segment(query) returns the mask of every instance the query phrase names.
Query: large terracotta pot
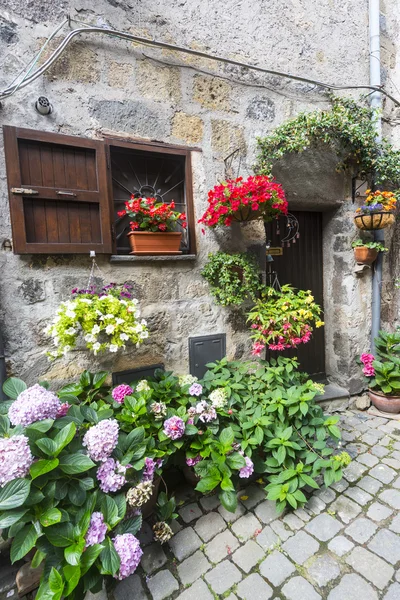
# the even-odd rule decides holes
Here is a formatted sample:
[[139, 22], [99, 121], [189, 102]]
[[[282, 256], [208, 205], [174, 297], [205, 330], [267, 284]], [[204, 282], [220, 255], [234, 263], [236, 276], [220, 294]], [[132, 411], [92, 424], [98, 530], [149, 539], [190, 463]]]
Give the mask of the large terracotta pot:
[[179, 250], [182, 236], [182, 232], [130, 232], [127, 234], [132, 252], [129, 254], [149, 255], [172, 254], [181, 254], [181, 251]]
[[376, 259], [378, 255], [378, 251], [372, 248], [368, 248], [365, 246], [354, 247], [354, 254], [356, 262], [359, 264], [371, 265]]
[[372, 403], [377, 409], [384, 412], [396, 414], [400, 413], [400, 396], [387, 396], [379, 392], [368, 389], [368, 393]]
[[394, 223], [395, 219], [394, 213], [382, 211], [377, 213], [367, 214], [355, 214], [354, 219], [355, 225], [362, 230], [374, 230], [383, 229]]

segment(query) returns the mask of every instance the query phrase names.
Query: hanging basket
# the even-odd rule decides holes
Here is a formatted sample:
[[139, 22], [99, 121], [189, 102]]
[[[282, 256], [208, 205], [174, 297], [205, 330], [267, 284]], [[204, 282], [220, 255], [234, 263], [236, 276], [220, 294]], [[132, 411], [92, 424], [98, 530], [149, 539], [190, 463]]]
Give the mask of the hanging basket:
[[245, 222], [263, 219], [263, 211], [259, 209], [257, 210], [252, 210], [250, 205], [242, 205], [240, 209], [234, 212], [232, 216], [234, 221], [241, 222]]
[[378, 251], [373, 248], [369, 248], [365, 246], [354, 247], [354, 253], [355, 259], [358, 264], [371, 265], [376, 259], [378, 255]]
[[395, 222], [395, 217], [394, 213], [390, 212], [383, 212], [385, 211], [368, 214], [355, 214], [354, 219], [355, 225], [362, 230], [376, 230], [383, 229], [391, 225]]

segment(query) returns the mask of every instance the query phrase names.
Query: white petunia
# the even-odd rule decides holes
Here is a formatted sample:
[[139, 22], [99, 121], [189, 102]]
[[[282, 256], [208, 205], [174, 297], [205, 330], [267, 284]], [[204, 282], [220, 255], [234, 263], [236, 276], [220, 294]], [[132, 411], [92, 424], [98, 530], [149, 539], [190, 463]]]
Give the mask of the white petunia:
[[93, 326], [92, 330], [92, 334], [96, 334], [100, 332], [101, 329], [99, 325], [97, 325], [97, 324]]
[[118, 346], [114, 344], [110, 344], [109, 349], [110, 352], [114, 353], [118, 351]]
[[110, 313], [109, 313], [105, 315], [105, 318], [108, 319], [113, 319], [114, 317], [114, 315]]
[[123, 340], [127, 341], [128, 339], [129, 341], [129, 336], [125, 333], [121, 333], [120, 335], [120, 339]]
[[77, 331], [75, 328], [71, 327], [64, 332], [68, 335], [75, 335]]
[[141, 320], [141, 325], [143, 326], [147, 326], [147, 321], [144, 319]]
[[148, 331], [142, 331], [139, 335], [141, 339], [145, 339], [149, 337], [149, 335]]
[[68, 309], [65, 314], [66, 314], [66, 316], [72, 319], [75, 319], [76, 317], [76, 313], [72, 310]]
[[96, 341], [96, 337], [91, 334], [86, 334], [84, 338], [87, 342], [91, 343]]
[[66, 355], [71, 349], [72, 348], [68, 345], [66, 345], [63, 350], [63, 354]]
[[117, 324], [119, 325], [124, 323], [125, 321], [125, 320], [121, 318], [117, 318], [116, 321]]
[[93, 350], [97, 352], [99, 349], [100, 351], [101, 344], [98, 342], [97, 342], [93, 344]]
[[88, 304], [92, 304], [92, 300], [87, 298], [81, 298], [80, 301], [81, 302], [90, 305]]
[[115, 328], [115, 326], [111, 324], [107, 325], [107, 326], [105, 330], [108, 335], [112, 334], [114, 332]]

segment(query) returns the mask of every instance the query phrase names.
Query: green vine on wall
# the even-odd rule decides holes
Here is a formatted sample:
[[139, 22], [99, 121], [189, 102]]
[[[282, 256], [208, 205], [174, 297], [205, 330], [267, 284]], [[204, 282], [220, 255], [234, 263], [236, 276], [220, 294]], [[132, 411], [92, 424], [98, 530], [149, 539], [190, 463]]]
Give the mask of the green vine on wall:
[[355, 175], [374, 180], [375, 184], [383, 184], [395, 187], [400, 187], [400, 151], [394, 149], [392, 145], [385, 140], [377, 143], [374, 122], [376, 115], [376, 110], [361, 105], [351, 99], [331, 96], [332, 108], [328, 110], [318, 110], [307, 113], [302, 113], [275, 129], [273, 133], [264, 138], [258, 138], [259, 153], [256, 171], [263, 174], [270, 175], [274, 163], [289, 153], [300, 153], [314, 145], [321, 143], [328, 144], [336, 150], [341, 158], [337, 166], [337, 171], [350, 171]]

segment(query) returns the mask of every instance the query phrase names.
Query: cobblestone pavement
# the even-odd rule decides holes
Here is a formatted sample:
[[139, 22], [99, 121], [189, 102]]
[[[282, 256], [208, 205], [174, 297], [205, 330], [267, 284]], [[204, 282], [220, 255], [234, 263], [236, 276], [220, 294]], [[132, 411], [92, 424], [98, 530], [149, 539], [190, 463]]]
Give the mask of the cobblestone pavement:
[[148, 524], [140, 534], [145, 546], [141, 567], [136, 574], [118, 584], [113, 593], [115, 600], [211, 600], [215, 598], [250, 600], [377, 600], [400, 600], [400, 441], [400, 423], [351, 411], [342, 414], [343, 445], [354, 460], [345, 471], [344, 479], [330, 488], [317, 490], [303, 509], [277, 517], [273, 502], [265, 500], [265, 493], [256, 482], [239, 494], [240, 502], [235, 514], [229, 513], [220, 505], [216, 496], [200, 497], [189, 488], [179, 493], [179, 521], [176, 525], [176, 535], [163, 547], [152, 542]]

